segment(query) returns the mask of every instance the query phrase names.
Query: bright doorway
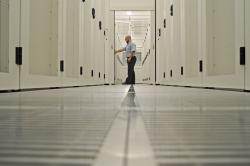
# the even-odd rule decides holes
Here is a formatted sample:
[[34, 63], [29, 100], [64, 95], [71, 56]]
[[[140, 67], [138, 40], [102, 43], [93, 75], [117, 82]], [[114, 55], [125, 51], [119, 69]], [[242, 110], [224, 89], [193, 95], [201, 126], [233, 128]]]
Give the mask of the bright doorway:
[[[137, 62], [135, 67], [136, 79], [136, 83], [153, 83], [154, 79], [155, 69], [155, 53], [154, 49], [155, 37], [155, 15], [153, 11], [115, 11], [115, 50], [126, 47], [126, 43], [124, 39], [126, 35], [131, 35], [132, 39], [132, 42], [136, 44], [137, 48], [136, 57], [137, 55]], [[127, 75], [127, 61], [125, 53], [119, 53], [115, 58], [115, 83], [118, 84], [125, 82]]]

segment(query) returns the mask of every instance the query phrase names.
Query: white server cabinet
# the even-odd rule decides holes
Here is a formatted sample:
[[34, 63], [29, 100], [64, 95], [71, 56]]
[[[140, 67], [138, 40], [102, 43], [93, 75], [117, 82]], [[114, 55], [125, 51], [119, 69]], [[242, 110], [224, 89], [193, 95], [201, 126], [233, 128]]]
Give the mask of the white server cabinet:
[[80, 13], [80, 7], [82, 2], [78, 0], [64, 0], [60, 2], [62, 2], [61, 11], [60, 10], [62, 17], [63, 15], [62, 24], [63, 30], [62, 37], [63, 35], [62, 48], [61, 61], [63, 61], [64, 71], [63, 69], [62, 76], [62, 82], [63, 86], [76, 86], [80, 85], [80, 55], [80, 46]]
[[0, 90], [15, 90], [19, 89], [19, 66], [16, 65], [15, 61], [16, 47], [20, 47], [19, 39], [19, 35], [20, 35], [19, 31], [20, 11], [20, 1], [18, 0], [1, 0], [0, 3]]
[[166, 59], [167, 63], [166, 70], [166, 84], [171, 85], [181, 85], [182, 81], [181, 69], [183, 56], [181, 54], [181, 40], [182, 42], [181, 36], [182, 38], [181, 28], [182, 24], [181, 19], [182, 5], [181, 0], [170, 0], [170, 1], [166, 3], [166, 9], [164, 10], [168, 11], [168, 15], [169, 23], [168, 31], [165, 42], [167, 49], [168, 54]]
[[[181, 73], [181, 69], [182, 63], [181, 58], [182, 60], [181, 49], [181, 0], [174, 0], [172, 4], [173, 4], [172, 29], [172, 43], [171, 41], [172, 47], [172, 59], [171, 57], [172, 65], [172, 75], [171, 79], [170, 84], [174, 83], [175, 84], [180, 85], [182, 80]], [[171, 75], [171, 70], [170, 73]]]
[[98, 2], [97, 0], [93, 0], [91, 3], [91, 18], [91, 32], [90, 30], [91, 37], [89, 38], [91, 45], [90, 55], [91, 59], [91, 71], [92, 83], [95, 83], [97, 80], [98, 74], [96, 60], [97, 62], [96, 56], [98, 53], [98, 47], [97, 43], [98, 35], [98, 22], [99, 24], [98, 17]]
[[151, 11], [151, 29], [150, 27], [151, 31], [151, 44], [150, 42], [151, 47], [149, 53], [150, 58], [149, 56], [150, 69], [149, 78], [149, 83], [153, 84], [155, 83], [156, 71], [155, 62], [156, 60], [155, 55], [156, 57], [155, 52], [156, 47], [155, 36], [156, 36], [155, 31], [155, 23], [156, 25], [155, 17], [156, 11], [155, 10]]
[[107, 3], [108, 9], [105, 14], [107, 15], [106, 18], [106, 23], [105, 21], [106, 26], [105, 31], [106, 35], [105, 46], [105, 83], [108, 84], [114, 84], [115, 82], [114, 78], [114, 74], [115, 70], [114, 71], [115, 64], [114, 47], [115, 23], [115, 12], [113, 11], [109, 11], [109, 4]]
[[203, 61], [204, 71], [203, 86], [208, 87], [229, 88], [244, 89], [244, 78], [245, 66], [240, 64], [240, 48], [245, 46], [244, 39], [244, 0], [202, 0], [202, 36]]
[[96, 0], [90, 0], [92, 1], [86, 0], [84, 3], [84, 16], [85, 20], [84, 29], [84, 46], [83, 71], [83, 75], [84, 83], [87, 85], [91, 85], [95, 84], [95, 80], [94, 78], [96, 74], [95, 67], [95, 53], [97, 48], [96, 38], [97, 34], [96, 30], [98, 25], [96, 15]]
[[95, 42], [93, 37], [94, 31], [93, 33], [94, 23], [92, 13], [92, 1], [86, 0], [83, 5], [84, 16], [84, 20], [85, 24], [82, 26], [84, 26], [84, 30], [83, 37], [84, 35], [83, 44], [83, 49], [84, 51], [82, 64], [83, 70], [83, 74], [82, 79], [83, 77], [83, 83], [87, 85], [91, 85], [93, 82], [92, 72], [93, 70], [93, 59], [92, 61], [93, 53], [92, 48], [93, 42]]
[[79, 14], [80, 14], [79, 19], [79, 72], [80, 76], [79, 81], [79, 85], [81, 86], [85, 85], [83, 72], [83, 68], [85, 63], [84, 62], [85, 48], [84, 48], [85, 33], [84, 35], [85, 31], [85, 2], [87, 1], [81, 1], [80, 6], [79, 4], [80, 9]]
[[245, 39], [246, 43], [245, 42], [246, 48], [246, 71], [245, 75], [246, 83], [245, 82], [246, 87], [244, 87], [248, 90], [250, 90], [250, 2], [249, 0], [245, 0], [245, 34], [246, 32], [245, 37], [246, 35]]
[[104, 66], [105, 58], [104, 60], [105, 54], [105, 43], [104, 39], [105, 37], [104, 33], [105, 29], [104, 30], [105, 24], [105, 1], [103, 0], [99, 2], [96, 2], [95, 6], [95, 10], [96, 16], [95, 21], [96, 23], [94, 28], [96, 37], [94, 45], [94, 80], [96, 84], [104, 84], [104, 73], [105, 69]]
[[164, 71], [165, 65], [165, 46], [165, 42], [164, 40], [166, 35], [165, 34], [165, 29], [163, 25], [165, 15], [164, 5], [164, 1], [166, 0], [157, 0], [156, 3], [156, 26], [157, 30], [156, 39], [156, 74], [157, 72], [156, 79], [156, 84], [162, 84], [164, 80], [165, 70]]
[[61, 28], [58, 24], [61, 16], [59, 14], [59, 3], [62, 1], [54, 0], [21, 0], [21, 35], [20, 37], [21, 45], [23, 48], [23, 64], [20, 69], [21, 78], [20, 87], [21, 89], [32, 88], [57, 87], [61, 85], [60, 79], [59, 68], [59, 37]]
[[180, 40], [181, 47], [181, 51], [182, 63], [180, 70], [183, 80], [182, 85], [189, 86], [202, 86], [202, 73], [200, 69], [200, 62], [202, 59], [201, 33], [201, 1], [199, 0], [181, 0], [181, 34], [181, 42]]
[[164, 8], [165, 16], [163, 22], [162, 22], [165, 33], [164, 32], [164, 37], [163, 46], [165, 49], [165, 54], [164, 52], [165, 60], [164, 72], [163, 74], [164, 80], [164, 84], [171, 84], [173, 80], [172, 80], [173, 75], [172, 75], [174, 63], [173, 58], [173, 35], [173, 13], [172, 13], [174, 8], [173, 7], [173, 0], [164, 0]]

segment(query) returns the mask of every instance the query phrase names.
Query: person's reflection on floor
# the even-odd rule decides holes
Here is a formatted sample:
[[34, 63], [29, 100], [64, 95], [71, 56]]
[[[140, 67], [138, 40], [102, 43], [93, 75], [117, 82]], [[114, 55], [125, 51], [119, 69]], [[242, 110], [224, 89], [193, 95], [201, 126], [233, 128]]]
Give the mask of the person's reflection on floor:
[[135, 87], [131, 86], [128, 92], [121, 105], [123, 107], [136, 107], [135, 98], [135, 94], [136, 96], [134, 89], [134, 88]]

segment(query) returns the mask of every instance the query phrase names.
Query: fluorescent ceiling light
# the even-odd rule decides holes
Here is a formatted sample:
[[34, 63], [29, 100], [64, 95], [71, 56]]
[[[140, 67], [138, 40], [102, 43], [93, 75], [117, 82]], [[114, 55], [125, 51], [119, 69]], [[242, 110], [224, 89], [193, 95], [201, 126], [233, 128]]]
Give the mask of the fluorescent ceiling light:
[[132, 14], [131, 10], [130, 12], [129, 10], [127, 13], [128, 16], [131, 16]]

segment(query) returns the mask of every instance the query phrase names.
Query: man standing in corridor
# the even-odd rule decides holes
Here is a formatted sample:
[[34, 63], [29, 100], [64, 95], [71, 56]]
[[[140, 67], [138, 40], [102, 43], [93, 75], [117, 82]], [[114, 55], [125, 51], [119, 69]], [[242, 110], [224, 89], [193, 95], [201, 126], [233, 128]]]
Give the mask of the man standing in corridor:
[[124, 52], [125, 51], [127, 59], [128, 67], [128, 76], [126, 80], [125, 84], [135, 84], [135, 73], [134, 69], [137, 59], [135, 55], [136, 51], [136, 46], [133, 42], [132, 44], [132, 40], [131, 35], [130, 37], [129, 35], [125, 37], [125, 42], [126, 40], [127, 45], [126, 47], [116, 51], [115, 50], [115, 54], [122, 52]]

